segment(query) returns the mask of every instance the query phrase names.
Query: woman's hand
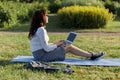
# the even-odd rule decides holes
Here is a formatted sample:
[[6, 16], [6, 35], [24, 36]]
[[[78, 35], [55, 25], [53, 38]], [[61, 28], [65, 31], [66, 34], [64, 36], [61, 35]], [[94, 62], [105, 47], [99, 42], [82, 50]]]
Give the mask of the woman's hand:
[[60, 41], [53, 43], [56, 44], [57, 46], [61, 46], [64, 42], [64, 40], [60, 40]]

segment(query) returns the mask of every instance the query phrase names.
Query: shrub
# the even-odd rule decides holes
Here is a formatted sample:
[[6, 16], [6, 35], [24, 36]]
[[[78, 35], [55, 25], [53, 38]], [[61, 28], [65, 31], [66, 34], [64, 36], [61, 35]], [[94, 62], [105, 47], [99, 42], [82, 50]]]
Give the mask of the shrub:
[[120, 2], [120, 0], [111, 0], [113, 1]]
[[111, 13], [115, 14], [117, 13], [118, 2], [114, 2], [113, 0], [113, 2], [109, 1], [106, 1], [104, 5], [105, 7], [105, 8], [109, 9], [109, 12], [113, 12]]
[[6, 11], [0, 6], [0, 27], [4, 27], [5, 23], [9, 23], [9, 18], [10, 20], [9, 16], [10, 16], [8, 12]]
[[95, 6], [104, 7], [103, 2], [98, 0], [46, 0], [50, 3], [49, 8], [50, 12], [52, 13], [56, 13], [58, 10], [59, 9], [63, 7], [71, 6], [76, 5], [78, 5], [87, 6], [85, 5], [90, 6]]
[[87, 28], [100, 28], [104, 27], [104, 24], [105, 26], [107, 21], [112, 19], [112, 13], [109, 13], [107, 9], [97, 7], [87, 6], [71, 6], [69, 7], [65, 7], [59, 10], [58, 13], [59, 20], [61, 25], [59, 25], [63, 28], [78, 28], [82, 29]]
[[[9, 26], [6, 27], [10, 27], [17, 24], [18, 23], [24, 22], [28, 22], [32, 16], [33, 12], [37, 9], [43, 8], [47, 9], [49, 4], [48, 2], [44, 2], [38, 3], [40, 2], [26, 3], [22, 3], [18, 2], [8, 1], [9, 2], [3, 1], [5, 2], [0, 2], [0, 4], [4, 11], [8, 13], [6, 14], [10, 13], [9, 14], [8, 18], [12, 20], [9, 21]], [[2, 15], [1, 13], [0, 15]]]
[[117, 16], [120, 17], [120, 5], [117, 9]]
[[114, 2], [108, 1], [106, 2], [105, 3], [105, 8], [109, 9], [109, 12], [112, 12], [116, 17], [120, 17], [120, 3], [113, 1]]
[[62, 1], [62, 4], [61, 4], [63, 7], [66, 6], [78, 5], [83, 6], [96, 6], [103, 7], [104, 6], [102, 2], [103, 1], [95, 0], [66, 0]]
[[59, 0], [54, 0], [56, 1], [51, 1], [51, 4], [49, 6], [50, 13], [56, 13], [58, 10], [59, 9], [61, 8], [61, 1]]

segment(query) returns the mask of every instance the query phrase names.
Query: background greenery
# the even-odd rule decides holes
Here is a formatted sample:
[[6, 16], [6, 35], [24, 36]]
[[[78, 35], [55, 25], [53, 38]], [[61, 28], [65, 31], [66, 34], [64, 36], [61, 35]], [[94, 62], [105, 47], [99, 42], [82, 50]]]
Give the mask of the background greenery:
[[[11, 63], [10, 60], [15, 57], [19, 55], [31, 55], [30, 48], [30, 43], [27, 37], [30, 24], [30, 19], [32, 14], [34, 10], [38, 8], [45, 7], [51, 12], [48, 6], [48, 4], [50, 5], [48, 1], [48, 0], [40, 0], [35, 0], [31, 3], [27, 2], [28, 3], [24, 2], [26, 0], [21, 1], [21, 3], [17, 2], [20, 0], [15, 0], [13, 1], [17, 1], [12, 3], [13, 0], [10, 2], [4, 2], [6, 1], [10, 1], [10, 0], [1, 0], [0, 5], [4, 10], [5, 12], [9, 14], [10, 18], [9, 17], [10, 24], [0, 28], [0, 80], [120, 80], [120, 67], [114, 67], [94, 66], [72, 66], [72, 68], [75, 72], [71, 75], [65, 74], [60, 71], [56, 72], [52, 74], [50, 73], [45, 73], [44, 71], [30, 70], [22, 66], [26, 63]], [[104, 51], [107, 53], [104, 58], [120, 58], [120, 31], [120, 23], [119, 18], [116, 13], [115, 15], [114, 13], [115, 19], [112, 21], [108, 21], [105, 27], [106, 28], [92, 29], [65, 29], [58, 27], [59, 22], [56, 14], [49, 14], [49, 22], [46, 26], [47, 31], [49, 32], [50, 42], [58, 41], [60, 39], [65, 39], [68, 34], [68, 32], [73, 31], [78, 32], [78, 35], [73, 45], [74, 45], [82, 49], [89, 51], [93, 51], [97, 53], [97, 52]], [[80, 58], [84, 59], [84, 57], [80, 57], [72, 55], [68, 53], [65, 57], [71, 57]], [[59, 4], [58, 3], [53, 1], [64, 1], [62, 0], [50, 0], [49, 1], [55, 3]], [[89, 0], [78, 0], [81, 1], [91, 1]], [[66, 66], [64, 65], [57, 65], [60, 66]], [[104, 5], [104, 2], [101, 4]], [[43, 4], [48, 3], [45, 5]]]
[[[0, 20], [2, 20], [2, 22], [0, 22], [1, 26], [0, 27], [12, 27], [19, 23], [27, 22], [31, 19], [33, 12], [37, 9], [45, 8], [46, 9], [50, 12], [48, 13], [55, 13], [55, 15], [57, 11], [62, 8], [65, 7], [73, 5], [86, 6], [92, 6], [105, 8], [110, 10], [108, 11], [114, 14], [114, 17], [113, 18], [119, 17], [120, 10], [120, 6], [119, 1], [117, 2], [118, 1], [114, 1], [106, 0], [105, 2], [100, 0], [34, 0], [31, 2], [29, 2], [30, 0], [27, 0], [28, 2], [26, 2], [19, 0], [1, 0], [0, 5], [1, 8], [0, 13], [1, 13], [0, 16]], [[3, 17], [3, 14], [7, 14], [5, 15]], [[3, 13], [4, 12], [6, 13]]]

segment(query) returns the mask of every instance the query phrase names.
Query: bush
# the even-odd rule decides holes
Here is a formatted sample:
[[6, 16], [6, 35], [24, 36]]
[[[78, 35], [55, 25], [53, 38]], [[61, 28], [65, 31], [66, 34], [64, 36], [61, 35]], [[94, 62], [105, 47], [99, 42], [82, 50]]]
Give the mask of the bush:
[[38, 3], [40, 2], [34, 2], [33, 4], [25, 3], [17, 3], [20, 5], [19, 10], [18, 12], [17, 10], [17, 20], [20, 22], [24, 22], [29, 21], [29, 20], [32, 16], [35, 10], [43, 8], [47, 9], [49, 4], [48, 2], [44, 2]]
[[106, 1], [104, 5], [106, 9], [109, 9], [109, 12], [113, 12], [111, 13], [116, 14], [117, 12], [118, 2], [114, 2], [113, 0], [113, 2], [109, 1]]
[[114, 2], [108, 1], [106, 1], [105, 4], [105, 8], [109, 9], [109, 12], [112, 12], [116, 17], [120, 17], [120, 3], [113, 1]]
[[9, 23], [9, 20], [10, 19], [9, 15], [10, 17], [9, 13], [6, 11], [0, 6], [0, 27], [4, 27], [5, 23]]
[[62, 1], [62, 4], [60, 4], [64, 7], [65, 6], [71, 6], [75, 5], [84, 6], [96, 6], [103, 7], [104, 6], [102, 2], [103, 1], [95, 0], [66, 0]]
[[50, 4], [48, 8], [50, 11], [50, 13], [56, 13], [61, 7], [61, 2], [63, 1], [59, 0], [50, 0], [50, 2], [49, 0]]
[[120, 0], [111, 0], [113, 1], [120, 2]]
[[120, 5], [117, 9], [117, 16], [120, 17]]
[[108, 20], [111, 20], [113, 15], [110, 13], [109, 13], [107, 9], [97, 7], [87, 6], [71, 6], [69, 7], [65, 7], [59, 10], [58, 13], [59, 20], [61, 25], [59, 25], [63, 28], [78, 28], [82, 29], [87, 28], [101, 28], [105, 26]]
[[[9, 14], [8, 18], [12, 20], [9, 21], [9, 26], [6, 27], [10, 27], [17, 24], [17, 23], [28, 22], [32, 16], [34, 11], [37, 9], [39, 9], [43, 8], [47, 9], [49, 4], [48, 2], [44, 2], [38, 3], [40, 2], [26, 3], [22, 3], [18, 2], [8, 1], [9, 2], [3, 1], [5, 2], [0, 2], [0, 4], [4, 11], [8, 13], [6, 14], [10, 13]], [[1, 13], [0, 15], [2, 15]]]
[[80, 5], [85, 6], [95, 6], [104, 7], [103, 2], [98, 0], [48, 0], [49, 4], [50, 2], [49, 9], [51, 13], [56, 13], [58, 10], [59, 9], [63, 7], [71, 6], [75, 5], [79, 5], [82, 6]]

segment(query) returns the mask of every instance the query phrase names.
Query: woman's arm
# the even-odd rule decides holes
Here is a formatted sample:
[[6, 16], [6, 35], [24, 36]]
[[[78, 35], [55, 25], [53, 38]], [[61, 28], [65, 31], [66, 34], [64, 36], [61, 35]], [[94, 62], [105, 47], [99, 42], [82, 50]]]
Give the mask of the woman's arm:
[[53, 43], [56, 44], [57, 46], [61, 46], [64, 42], [64, 40], [60, 40], [60, 41]]
[[47, 39], [46, 41], [47, 34], [44, 29], [40, 28], [37, 32], [37, 37], [38, 35], [42, 48], [47, 52], [49, 52], [55, 49], [56, 47], [57, 49], [57, 44], [50, 44], [49, 46], [48, 41]]

